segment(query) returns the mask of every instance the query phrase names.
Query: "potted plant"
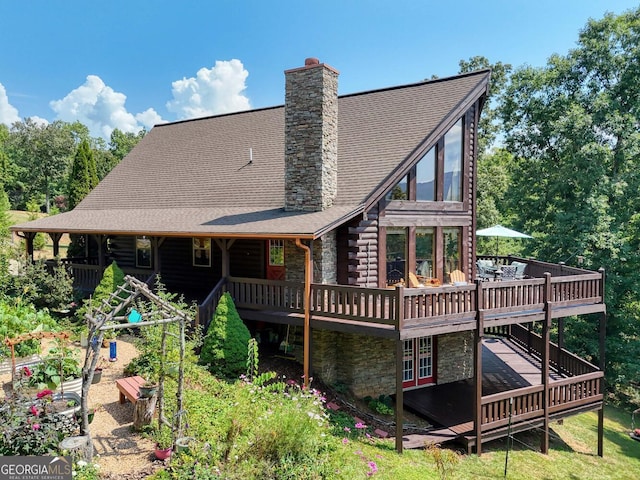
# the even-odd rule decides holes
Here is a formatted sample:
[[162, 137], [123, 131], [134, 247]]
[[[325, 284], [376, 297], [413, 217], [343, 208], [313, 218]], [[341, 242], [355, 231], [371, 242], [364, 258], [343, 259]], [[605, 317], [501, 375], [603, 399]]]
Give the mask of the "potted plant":
[[147, 378], [145, 382], [139, 388], [139, 398], [149, 398], [153, 397], [156, 393], [158, 386], [157, 382], [149, 378]]
[[173, 445], [173, 433], [171, 429], [163, 425], [159, 428], [155, 430], [153, 437], [156, 443], [155, 448], [155, 454], [156, 458], [160, 460], [164, 460], [170, 456], [172, 451]]
[[102, 347], [105, 348], [109, 348], [110, 342], [115, 340], [117, 336], [117, 334], [116, 330], [105, 330], [103, 336]]

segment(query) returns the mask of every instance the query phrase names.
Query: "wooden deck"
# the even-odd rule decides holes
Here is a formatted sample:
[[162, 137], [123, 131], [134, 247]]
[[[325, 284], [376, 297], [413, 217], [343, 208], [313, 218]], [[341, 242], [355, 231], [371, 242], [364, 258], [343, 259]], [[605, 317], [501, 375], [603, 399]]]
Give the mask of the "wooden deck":
[[[459, 440], [468, 445], [474, 444], [473, 402], [474, 394], [474, 386], [472, 380], [463, 380], [404, 392], [404, 407], [425, 417], [435, 425], [434, 430], [424, 435], [414, 435], [403, 438], [404, 448], [421, 448], [427, 443], [440, 443], [453, 440]], [[542, 389], [541, 366], [538, 360], [525, 352], [509, 340], [496, 338], [483, 340], [483, 382], [482, 387], [483, 405], [489, 405], [493, 396], [501, 396], [513, 394], [513, 398], [519, 398], [519, 392], [526, 391], [528, 386]], [[571, 388], [572, 394], [565, 394], [554, 410], [554, 415], [560, 417], [565, 412], [590, 410], [595, 408], [603, 401], [599, 382], [596, 388]], [[493, 435], [482, 436], [484, 441], [506, 435], [506, 431], [498, 430], [501, 425], [492, 417], [487, 416], [487, 426], [495, 422], [496, 428]], [[532, 404], [527, 407], [527, 428], [535, 427], [537, 406]], [[550, 375], [550, 383], [559, 383], [572, 382], [553, 370]], [[524, 430], [524, 425], [515, 421], [513, 431]], [[514, 409], [514, 419], [519, 415], [517, 403]], [[576, 384], [582, 384], [578, 377], [573, 377]], [[502, 407], [502, 421], [507, 415]]]

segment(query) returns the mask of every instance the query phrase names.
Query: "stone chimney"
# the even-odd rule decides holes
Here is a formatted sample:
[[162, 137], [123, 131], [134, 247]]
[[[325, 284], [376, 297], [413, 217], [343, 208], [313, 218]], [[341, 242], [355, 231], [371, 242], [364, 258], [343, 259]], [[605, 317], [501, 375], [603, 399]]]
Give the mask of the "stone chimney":
[[320, 63], [316, 58], [305, 59], [305, 66], [285, 71], [286, 82], [285, 109], [285, 211], [322, 211], [332, 206], [337, 194], [338, 115], [337, 81], [339, 73], [331, 67]]

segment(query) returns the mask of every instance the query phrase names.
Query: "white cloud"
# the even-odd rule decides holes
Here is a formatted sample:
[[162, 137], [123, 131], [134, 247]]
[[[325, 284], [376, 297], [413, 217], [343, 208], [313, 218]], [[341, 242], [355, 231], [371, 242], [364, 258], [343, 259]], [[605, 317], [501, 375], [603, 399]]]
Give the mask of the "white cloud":
[[84, 84], [73, 90], [62, 99], [51, 101], [50, 105], [60, 120], [72, 122], [77, 120], [86, 125], [94, 136], [110, 137], [112, 131], [117, 128], [124, 132], [138, 132], [145, 123], [140, 119], [147, 120], [154, 114], [156, 123], [162, 118], [151, 108], [137, 116], [129, 112], [125, 108], [126, 95], [115, 91], [104, 83], [101, 78], [95, 75], [88, 75]]
[[245, 81], [248, 74], [240, 60], [234, 59], [228, 61], [216, 61], [215, 66], [210, 69], [202, 68], [198, 71], [196, 77], [173, 81], [172, 86], [173, 99], [166, 104], [168, 110], [176, 114], [179, 119], [187, 119], [250, 109], [249, 98], [241, 94], [246, 88]]
[[147, 131], [151, 129], [154, 125], [161, 123], [167, 123], [162, 118], [153, 108], [150, 108], [145, 111], [141, 113], [135, 115], [136, 120], [145, 127]]
[[9, 100], [4, 86], [0, 82], [0, 122], [9, 126], [13, 123], [20, 120], [20, 118], [18, 114], [18, 110], [9, 103]]

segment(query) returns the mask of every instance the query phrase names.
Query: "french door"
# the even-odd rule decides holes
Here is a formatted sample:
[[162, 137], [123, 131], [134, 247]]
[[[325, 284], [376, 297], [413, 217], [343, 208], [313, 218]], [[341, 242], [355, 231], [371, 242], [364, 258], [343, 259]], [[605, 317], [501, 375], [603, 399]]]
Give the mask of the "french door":
[[410, 388], [428, 384], [434, 383], [435, 379], [434, 364], [434, 352], [433, 337], [429, 336], [406, 340], [404, 340], [403, 359], [403, 388]]

